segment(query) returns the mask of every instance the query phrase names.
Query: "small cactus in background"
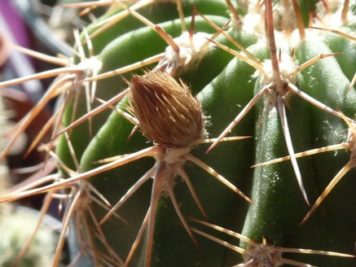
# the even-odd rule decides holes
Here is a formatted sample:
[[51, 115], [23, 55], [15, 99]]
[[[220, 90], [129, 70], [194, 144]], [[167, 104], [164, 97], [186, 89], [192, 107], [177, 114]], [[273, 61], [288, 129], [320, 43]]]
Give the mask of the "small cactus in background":
[[[1, 266], [8, 267], [12, 266], [31, 267], [41, 267], [50, 266], [52, 261], [56, 240], [55, 234], [53, 233], [53, 229], [48, 228], [48, 226], [42, 226], [36, 233], [36, 237], [30, 238], [36, 226], [38, 219], [38, 213], [31, 213], [31, 211], [23, 208], [17, 208], [9, 207], [8, 212], [6, 212], [1, 215], [0, 224], [2, 231], [1, 235], [0, 248], [1, 257], [0, 262]], [[31, 242], [25, 251], [24, 247], [31, 238]]]
[[[80, 32], [75, 30], [74, 58], [51, 57], [17, 47], [21, 52], [58, 64], [58, 68], [33, 76], [0, 83], [1, 88], [31, 79], [57, 77], [41, 101], [19, 124], [14, 135], [1, 154], [2, 158], [9, 152], [17, 137], [48, 102], [59, 95], [60, 100], [53, 118], [39, 133], [39, 137], [52, 128], [52, 141], [40, 147], [58, 162], [58, 175], [43, 178], [32, 187], [1, 196], [4, 203], [46, 192], [48, 202], [59, 193], [67, 193], [67, 197], [61, 233], [52, 265], [58, 267], [65, 239], [69, 233], [73, 265], [82, 266], [305, 266], [355, 266], [354, 247], [356, 240], [355, 194], [356, 190], [355, 172], [356, 58], [356, 5], [351, 1], [305, 1], [301, 0], [259, 1], [202, 0], [188, 1], [162, 1], [144, 0], [126, 3], [101, 0], [67, 5], [68, 8], [83, 8], [85, 14], [100, 6], [111, 6], [106, 13]], [[30, 150], [40, 142], [38, 137]]]
[[[44, 267], [50, 265], [54, 251], [56, 239], [53, 229], [44, 226], [40, 227], [35, 237], [31, 237], [38, 221], [38, 214], [28, 209], [18, 207], [7, 204], [0, 207], [0, 226], [1, 230], [0, 239], [0, 266], [8, 267], [12, 266], [35, 267]], [[13, 125], [9, 122], [10, 111], [5, 108], [2, 97], [0, 97], [0, 127], [2, 131], [0, 138], [0, 147], [3, 148], [9, 137], [9, 133]], [[2, 160], [0, 166], [0, 191], [3, 195], [10, 185], [9, 171], [6, 160]], [[22, 253], [23, 257], [18, 257]]]

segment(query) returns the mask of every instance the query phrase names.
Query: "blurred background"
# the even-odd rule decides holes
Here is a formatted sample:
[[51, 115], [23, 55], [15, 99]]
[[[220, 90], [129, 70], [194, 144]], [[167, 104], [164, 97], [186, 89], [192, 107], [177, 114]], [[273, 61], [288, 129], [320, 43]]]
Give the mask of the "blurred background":
[[[65, 8], [61, 4], [79, 1], [57, 0], [0, 0], [0, 82], [34, 74], [56, 67], [50, 64], [26, 55], [13, 47], [16, 45], [46, 54], [68, 58], [72, 53], [70, 45], [73, 41], [73, 27], [80, 29], [89, 22], [92, 15], [86, 16], [85, 20], [77, 14], [77, 9]], [[29, 248], [25, 260], [15, 262], [16, 258], [23, 250], [27, 243], [31, 234], [35, 228], [41, 206], [43, 202], [43, 196], [26, 199], [13, 205], [0, 205], [0, 266], [41, 267], [50, 266], [50, 258], [44, 258], [46, 249], [49, 255], [53, 254], [56, 240], [49, 238], [52, 234], [57, 235], [61, 226], [60, 221], [61, 213], [60, 204], [57, 200], [52, 203], [48, 213], [52, 216], [47, 216], [43, 227], [50, 229], [51, 235], [39, 233], [34, 243], [42, 245], [34, 249]], [[35, 149], [30, 154], [25, 156], [25, 152], [39, 131], [51, 117], [55, 104], [55, 100], [42, 111], [18, 140], [7, 159], [0, 160], [0, 193], [32, 181], [49, 174], [54, 170], [54, 163], [49, 160], [45, 154]], [[13, 132], [15, 126], [27, 112], [33, 108], [46, 91], [52, 80], [45, 79], [31, 81], [18, 85], [0, 89], [0, 149], [2, 149]], [[64, 256], [63, 263], [67, 262]], [[49, 140], [48, 135], [44, 141]], [[35, 253], [41, 254], [39, 258]]]

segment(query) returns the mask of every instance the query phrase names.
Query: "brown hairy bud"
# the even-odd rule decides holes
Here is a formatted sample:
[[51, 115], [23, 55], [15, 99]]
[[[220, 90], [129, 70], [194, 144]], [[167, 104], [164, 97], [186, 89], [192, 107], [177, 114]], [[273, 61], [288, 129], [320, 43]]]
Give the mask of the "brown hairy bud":
[[131, 100], [134, 112], [139, 122], [139, 126], [144, 134], [155, 143], [175, 148], [180, 148], [192, 146], [204, 137], [204, 119], [200, 103], [193, 97], [188, 87], [182, 82], [178, 83], [173, 77], [163, 72], [158, 71], [154, 71], [145, 74], [144, 76], [133, 76], [130, 87], [131, 91]]

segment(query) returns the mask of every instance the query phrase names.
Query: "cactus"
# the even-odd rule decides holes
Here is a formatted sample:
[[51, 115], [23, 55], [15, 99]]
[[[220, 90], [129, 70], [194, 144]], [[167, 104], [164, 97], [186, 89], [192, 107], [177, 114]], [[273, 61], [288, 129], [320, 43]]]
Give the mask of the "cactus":
[[[35, 237], [31, 238], [34, 229], [35, 229], [38, 219], [38, 214], [34, 213], [29, 210], [22, 208], [18, 208], [14, 209], [8, 209], [6, 213], [2, 214], [2, 217], [0, 221], [0, 225], [2, 229], [0, 248], [1, 256], [0, 260], [1, 266], [8, 267], [12, 266], [31, 267], [41, 267], [50, 266], [54, 252], [56, 238], [52, 230], [47, 226], [41, 227], [37, 232]], [[28, 240], [32, 240], [28, 247], [24, 251], [24, 245], [28, 243]], [[24, 255], [20, 257], [19, 255]]]
[[54, 192], [65, 189], [69, 197], [63, 217], [63, 226], [52, 265], [58, 266], [65, 238], [69, 232], [73, 265], [82, 266], [295, 266], [355, 266], [356, 218], [354, 214], [356, 183], [352, 178], [355, 174], [356, 97], [354, 84], [356, 80], [356, 5], [350, 1], [317, 1], [291, 0], [239, 1], [221, 0], [163, 1], [143, 0], [126, 4], [104, 0], [95, 2], [68, 4], [67, 8], [82, 8], [87, 12], [99, 6], [110, 6], [107, 13], [80, 32], [75, 32], [75, 57], [67, 59], [50, 57], [22, 49], [25, 53], [59, 64], [58, 68], [45, 73], [1, 83], [2, 87], [27, 80], [58, 75], [42, 100], [19, 125], [13, 137], [0, 156], [5, 156], [16, 138], [29, 124], [38, 111], [52, 98], [61, 96], [57, 111], [45, 130], [54, 125], [53, 141], [41, 147], [58, 161], [58, 176], [44, 177], [31, 189], [24, 189], [1, 197], [1, 203], [44, 193], [50, 198], [55, 197]]
[[[26, 267], [42, 267], [49, 266], [54, 251], [55, 237], [52, 230], [48, 227], [40, 227], [35, 238], [31, 238], [38, 220], [37, 214], [30, 210], [12, 205], [7, 204], [0, 207], [0, 225], [1, 229], [0, 250], [0, 265], [6, 267], [14, 266], [15, 261], [17, 266]], [[9, 121], [10, 111], [5, 108], [3, 97], [0, 97], [0, 125], [3, 131], [0, 137], [0, 147], [4, 147], [8, 138], [8, 133], [13, 126]], [[0, 163], [0, 192], [3, 194], [10, 186], [10, 179], [9, 169], [4, 159]], [[18, 257], [22, 252], [25, 257]]]

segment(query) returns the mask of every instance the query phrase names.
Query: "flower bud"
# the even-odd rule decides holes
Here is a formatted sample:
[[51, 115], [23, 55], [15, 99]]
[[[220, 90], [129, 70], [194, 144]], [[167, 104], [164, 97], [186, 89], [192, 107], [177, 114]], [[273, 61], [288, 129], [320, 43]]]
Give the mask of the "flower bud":
[[203, 114], [200, 103], [193, 97], [188, 87], [182, 82], [178, 82], [171, 76], [163, 72], [158, 71], [154, 71], [145, 74], [144, 76], [134, 76], [131, 81], [130, 90], [131, 88], [131, 100], [134, 112], [139, 122], [139, 126], [143, 133], [156, 144], [163, 145], [174, 148], [180, 148], [192, 146], [204, 137], [204, 121]]

